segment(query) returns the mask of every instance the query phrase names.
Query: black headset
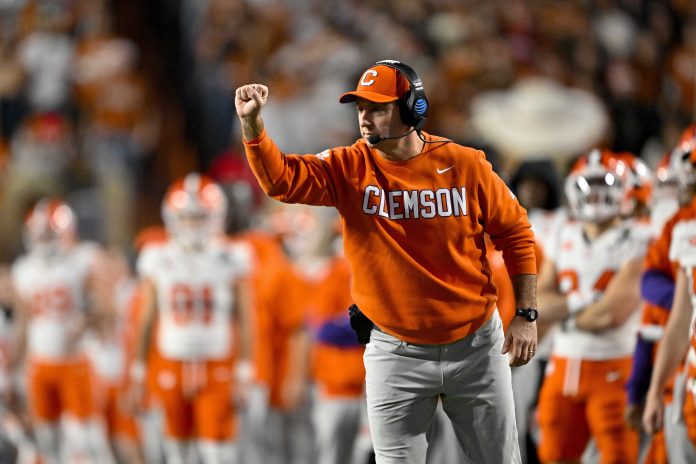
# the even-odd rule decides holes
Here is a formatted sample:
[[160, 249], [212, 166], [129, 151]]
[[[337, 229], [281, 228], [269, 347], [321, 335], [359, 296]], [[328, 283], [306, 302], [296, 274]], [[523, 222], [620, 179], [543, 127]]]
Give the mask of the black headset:
[[389, 67], [401, 72], [409, 82], [410, 86], [410, 90], [398, 100], [398, 104], [401, 118], [405, 125], [414, 127], [414, 131], [420, 131], [425, 124], [427, 112], [429, 107], [422, 80], [415, 70], [409, 66], [396, 60], [382, 60], [377, 62], [374, 66], [380, 65]]

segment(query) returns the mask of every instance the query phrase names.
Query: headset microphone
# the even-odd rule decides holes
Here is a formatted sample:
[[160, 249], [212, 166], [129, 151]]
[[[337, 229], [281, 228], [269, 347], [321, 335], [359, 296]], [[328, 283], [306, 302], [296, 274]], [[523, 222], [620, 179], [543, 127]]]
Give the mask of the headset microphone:
[[414, 127], [410, 129], [410, 130], [403, 134], [398, 136], [392, 137], [385, 137], [378, 134], [372, 134], [367, 137], [367, 141], [372, 145], [376, 145], [377, 144], [383, 140], [388, 140], [397, 139], [405, 137], [411, 133], [415, 130], [415, 127]]
[[375, 145], [378, 143], [382, 140], [382, 137], [378, 134], [372, 134], [367, 137], [368, 144]]
[[[372, 134], [367, 137], [367, 140], [370, 145], [375, 145], [384, 140], [396, 139], [404, 137], [408, 135], [415, 130], [415, 127], [402, 135], [394, 137], [384, 137], [378, 134]], [[435, 140], [429, 141], [424, 138], [420, 131], [417, 131], [418, 135], [421, 140], [426, 144], [437, 143], [449, 143], [453, 141], [449, 139], [442, 138]]]

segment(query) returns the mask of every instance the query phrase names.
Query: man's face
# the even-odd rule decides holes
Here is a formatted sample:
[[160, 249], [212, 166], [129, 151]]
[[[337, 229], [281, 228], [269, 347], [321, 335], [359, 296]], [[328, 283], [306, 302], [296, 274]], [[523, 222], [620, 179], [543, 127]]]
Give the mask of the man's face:
[[376, 103], [360, 98], [356, 100], [356, 106], [361, 136], [367, 140], [368, 135], [377, 134], [386, 137], [392, 137], [401, 135], [409, 129], [401, 120], [396, 102], [384, 103]]

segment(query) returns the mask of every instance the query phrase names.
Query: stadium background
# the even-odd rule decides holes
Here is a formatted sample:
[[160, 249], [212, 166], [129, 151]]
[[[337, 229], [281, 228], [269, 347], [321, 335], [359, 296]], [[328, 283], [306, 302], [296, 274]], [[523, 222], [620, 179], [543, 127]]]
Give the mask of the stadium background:
[[[41, 194], [64, 194], [77, 209], [83, 236], [128, 249], [136, 230], [159, 222], [159, 202], [164, 189], [174, 179], [193, 169], [208, 172], [226, 183], [246, 178], [232, 98], [235, 87], [246, 82], [268, 83], [272, 96], [264, 117], [280, 146], [288, 151], [317, 152], [331, 145], [351, 144], [358, 136], [353, 110], [336, 103], [337, 94], [353, 87], [360, 72], [375, 60], [390, 57], [409, 63], [421, 73], [432, 107], [426, 130], [486, 149], [488, 156], [504, 177], [513, 179], [521, 161], [552, 159], [562, 176], [567, 160], [596, 144], [637, 153], [653, 166], [693, 116], [695, 104], [696, 48], [696, 7], [689, 0], [517, 1], [394, 0], [390, 1], [168, 0], [91, 0], [5, 0], [0, 3], [2, 22], [2, 52], [0, 56], [0, 98], [3, 160], [0, 166], [2, 232], [0, 246], [4, 261], [13, 258], [21, 249], [19, 226], [25, 208]], [[518, 99], [516, 85], [533, 76], [550, 79]], [[549, 138], [548, 145], [519, 146], [519, 131]], [[546, 132], [559, 119], [567, 122], [551, 131], [572, 143], [555, 145]], [[44, 150], [41, 142], [62, 139], [61, 149]], [[556, 97], [544, 109], [537, 97], [552, 94]], [[471, 104], [497, 90], [491, 103]], [[576, 100], [568, 89], [587, 91]], [[572, 113], [589, 102], [588, 114]], [[602, 110], [592, 106], [592, 95], [598, 98]]]
[[[270, 98], [263, 117], [277, 144], [288, 152], [316, 153], [334, 145], [349, 145], [359, 137], [354, 108], [337, 103], [338, 94], [353, 88], [361, 72], [378, 59], [396, 58], [415, 67], [423, 78], [431, 106], [426, 131], [481, 148], [528, 208], [553, 209], [562, 202], [561, 181], [572, 159], [596, 145], [634, 153], [654, 167], [696, 115], [696, 3], [692, 0], [530, 0], [342, 0], [0, 0], [0, 275], [22, 250], [21, 224], [26, 209], [43, 195], [62, 195], [78, 213], [80, 235], [134, 256], [138, 232], [161, 223], [159, 203], [171, 182], [193, 170], [208, 173], [226, 188], [236, 212], [231, 230], [254, 223], [263, 200], [245, 162], [233, 102], [235, 87], [256, 81], [270, 86]], [[542, 181], [538, 190], [517, 190], [525, 178]]]

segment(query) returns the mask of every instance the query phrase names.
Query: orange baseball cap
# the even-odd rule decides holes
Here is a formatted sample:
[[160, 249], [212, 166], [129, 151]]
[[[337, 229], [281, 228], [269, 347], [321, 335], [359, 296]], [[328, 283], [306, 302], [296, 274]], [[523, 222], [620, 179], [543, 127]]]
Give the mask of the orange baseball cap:
[[386, 103], [395, 101], [410, 90], [410, 84], [406, 78], [397, 70], [388, 66], [382, 65], [369, 67], [362, 75], [358, 83], [356, 90], [344, 93], [339, 98], [339, 103], [345, 103], [354, 102], [357, 98], [361, 98], [378, 103]]

